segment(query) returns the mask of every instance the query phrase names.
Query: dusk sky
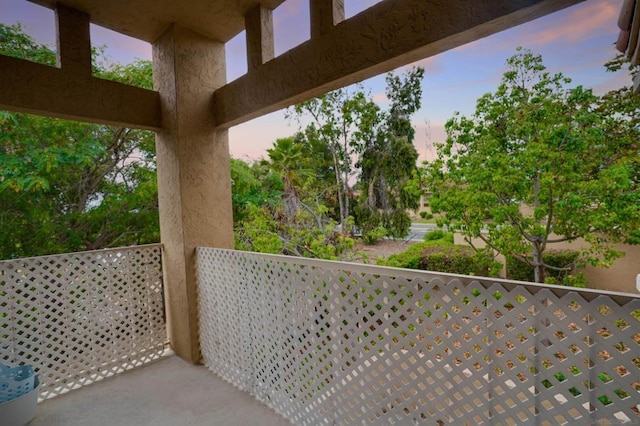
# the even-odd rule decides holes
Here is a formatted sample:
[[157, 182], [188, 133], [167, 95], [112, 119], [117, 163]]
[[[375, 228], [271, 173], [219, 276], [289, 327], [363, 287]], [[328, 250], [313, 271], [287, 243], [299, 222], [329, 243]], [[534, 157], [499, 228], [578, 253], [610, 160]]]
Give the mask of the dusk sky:
[[[597, 94], [629, 84], [631, 79], [626, 72], [607, 73], [603, 65], [617, 54], [614, 45], [618, 36], [617, 19], [623, 0], [589, 0], [559, 12], [415, 63], [425, 68], [422, 107], [413, 117], [416, 134], [416, 147], [423, 160], [434, 155], [428, 148], [429, 143], [444, 141], [444, 123], [457, 111], [469, 116], [474, 112], [476, 100], [485, 93], [495, 91], [504, 72], [506, 59], [515, 53], [516, 47], [522, 46], [542, 55], [545, 64], [550, 72], [561, 72], [573, 80], [573, 84], [592, 88]], [[276, 138], [290, 136], [297, 130], [294, 123], [288, 123], [282, 110], [230, 129], [231, 156], [244, 159], [256, 159], [263, 156]], [[24, 31], [42, 43], [55, 47], [55, 25], [53, 12], [24, 0], [0, 0], [0, 22], [7, 24], [22, 23]], [[309, 39], [308, 0], [286, 0], [274, 13], [275, 50], [277, 55]], [[107, 54], [113, 62], [127, 63], [137, 58], [151, 60], [151, 45], [92, 25], [91, 34], [93, 45], [107, 45]], [[244, 32], [227, 44], [227, 73], [229, 82], [246, 72]], [[364, 86], [381, 106], [385, 107], [384, 74], [364, 81]], [[344, 0], [347, 18], [374, 4], [375, 0]]]

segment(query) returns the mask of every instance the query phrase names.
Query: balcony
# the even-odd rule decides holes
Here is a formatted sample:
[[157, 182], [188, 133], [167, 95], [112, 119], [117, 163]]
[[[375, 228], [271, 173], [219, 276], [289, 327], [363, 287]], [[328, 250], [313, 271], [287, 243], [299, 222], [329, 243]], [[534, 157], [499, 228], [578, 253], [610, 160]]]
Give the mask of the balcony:
[[41, 378], [41, 404], [34, 424], [86, 424], [85, 419], [103, 419], [105, 424], [281, 424], [469, 424], [634, 424], [640, 421], [637, 396], [640, 389], [640, 299], [634, 295], [452, 275], [205, 248], [196, 250], [199, 299], [199, 335], [204, 364], [212, 373], [174, 357], [165, 357], [167, 341], [164, 320], [160, 246], [137, 247], [0, 262], [0, 331], [2, 335], [0, 358], [3, 362], [35, 364]]
[[282, 426], [290, 424], [287, 420], [239, 389], [226, 382], [201, 366], [195, 366], [175, 356], [167, 356], [149, 364], [101, 382], [44, 402], [39, 405], [36, 418], [28, 426], [136, 425], [163, 426], [188, 425], [196, 426], [221, 425], [243, 425]]

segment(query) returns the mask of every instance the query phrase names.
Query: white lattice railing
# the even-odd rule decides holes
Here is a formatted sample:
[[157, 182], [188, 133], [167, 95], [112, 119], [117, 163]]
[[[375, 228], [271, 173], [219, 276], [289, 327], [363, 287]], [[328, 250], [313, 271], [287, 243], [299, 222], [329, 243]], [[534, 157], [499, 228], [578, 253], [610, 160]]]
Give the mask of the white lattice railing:
[[0, 362], [16, 365], [31, 364], [40, 376], [40, 398], [46, 399], [156, 359], [163, 353], [166, 339], [163, 296], [161, 259], [162, 249], [160, 245], [144, 246], [0, 261]]
[[484, 279], [333, 262], [326, 262], [199, 247], [197, 254], [200, 300], [200, 334], [204, 359], [209, 368], [234, 384], [256, 396], [296, 424], [440, 424], [471, 425], [638, 424], [640, 420], [640, 301], [636, 296]]

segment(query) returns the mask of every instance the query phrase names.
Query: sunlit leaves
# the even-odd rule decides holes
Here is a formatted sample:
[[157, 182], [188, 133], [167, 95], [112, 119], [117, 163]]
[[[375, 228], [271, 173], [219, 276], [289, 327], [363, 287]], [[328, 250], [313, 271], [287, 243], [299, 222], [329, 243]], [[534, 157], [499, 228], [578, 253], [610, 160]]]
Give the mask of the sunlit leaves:
[[[155, 242], [159, 240], [154, 136], [150, 132], [83, 123], [16, 113], [0, 112], [0, 222], [2, 229], [0, 236], [0, 258], [23, 257], [51, 253], [68, 252], [112, 246]], [[22, 33], [19, 26], [8, 27], [0, 24], [0, 53], [55, 66], [55, 53], [46, 46], [40, 45]], [[102, 49], [93, 49], [94, 71], [97, 76], [143, 87], [151, 87], [151, 64], [147, 61], [139, 61], [131, 65], [106, 65], [101, 56]]]
[[597, 265], [608, 265], [618, 254], [610, 244], [632, 240], [640, 227], [639, 151], [640, 129], [640, 100], [628, 90], [614, 91], [599, 97], [581, 86], [569, 87], [570, 80], [561, 74], [551, 75], [545, 68], [541, 57], [520, 48], [507, 62], [508, 68], [497, 90], [479, 98], [474, 116], [469, 118], [457, 114], [446, 123], [447, 141], [437, 145], [438, 159], [428, 166], [429, 185], [434, 195], [431, 201], [432, 209], [443, 213], [442, 223], [460, 231], [469, 238], [479, 238], [505, 256], [532, 254], [527, 262], [537, 268], [539, 281], [544, 279], [544, 252], [552, 242], [584, 239], [591, 244], [582, 252], [582, 260]]

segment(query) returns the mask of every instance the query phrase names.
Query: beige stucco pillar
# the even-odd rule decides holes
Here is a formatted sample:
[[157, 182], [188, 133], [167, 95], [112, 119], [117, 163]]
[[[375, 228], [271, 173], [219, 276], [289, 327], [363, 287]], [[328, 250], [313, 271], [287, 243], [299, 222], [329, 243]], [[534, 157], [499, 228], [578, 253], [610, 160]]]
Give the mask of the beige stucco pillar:
[[184, 359], [196, 363], [200, 358], [198, 339], [197, 292], [195, 277], [195, 247], [202, 246], [233, 248], [230, 169], [227, 130], [217, 130], [213, 118], [211, 97], [214, 90], [225, 83], [225, 65], [224, 46], [183, 27], [173, 25], [153, 44], [154, 87], [160, 93], [162, 112], [162, 129], [156, 136], [161, 241], [164, 245], [164, 271], [168, 332], [173, 350]]

